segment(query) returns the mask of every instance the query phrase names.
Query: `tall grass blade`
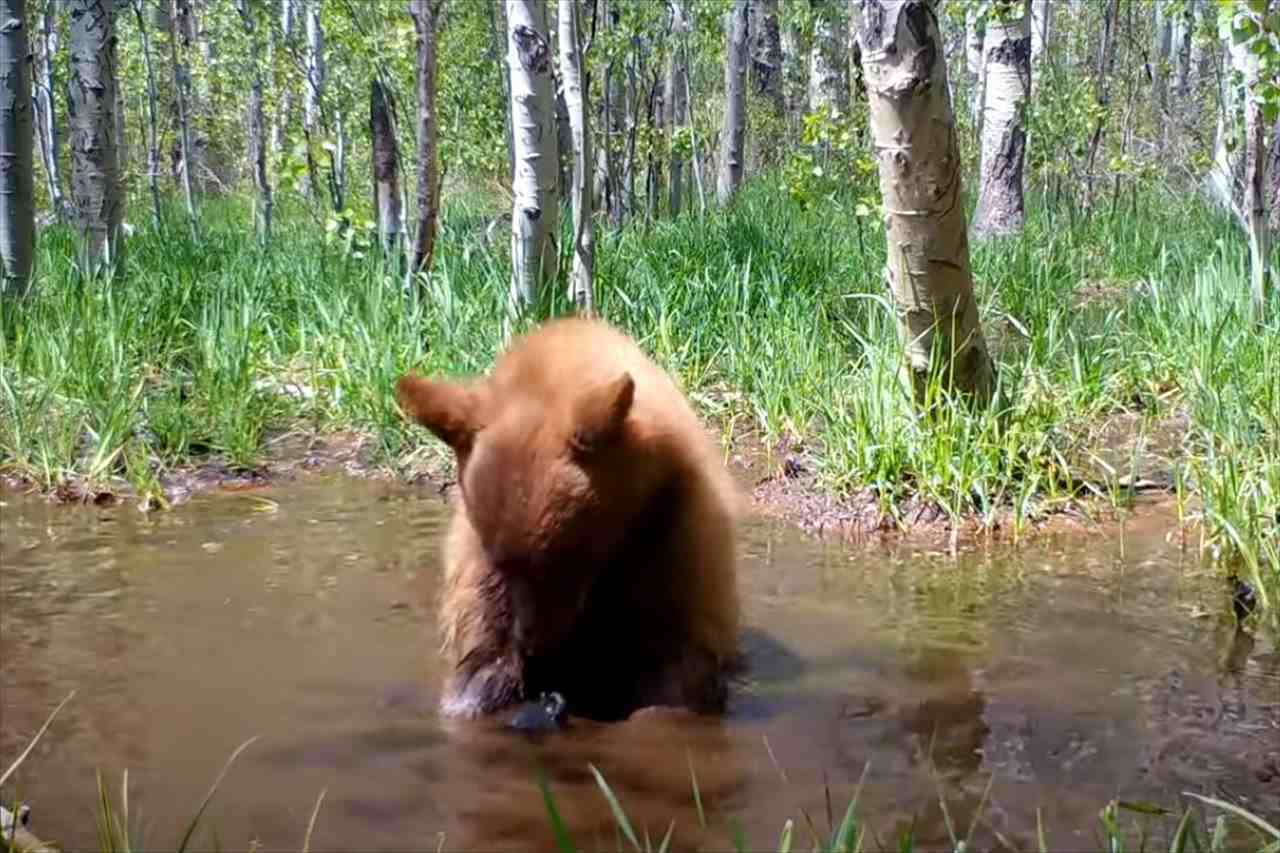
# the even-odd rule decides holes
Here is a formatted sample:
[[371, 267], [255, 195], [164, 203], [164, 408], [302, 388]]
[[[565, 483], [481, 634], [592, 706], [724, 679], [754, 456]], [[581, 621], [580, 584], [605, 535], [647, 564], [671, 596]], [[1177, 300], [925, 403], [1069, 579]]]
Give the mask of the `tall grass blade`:
[[320, 809], [327, 792], [327, 788], [323, 788], [319, 794], [308, 822], [302, 849], [302, 853], [309, 853], [311, 841], [318, 817]]
[[592, 763], [588, 765], [597, 783], [608, 803], [618, 826], [636, 851], [643, 851], [638, 838], [619, 802], [611, 789], [599, 771]]
[[1232, 803], [1212, 797], [1207, 797], [1191, 792], [1184, 791], [1183, 794], [1233, 814], [1254, 827], [1273, 840], [1280, 840], [1280, 830], [1262, 818]]
[[[552, 827], [558, 850], [562, 853], [576, 853], [576, 847], [554, 801], [545, 772], [540, 771], [538, 775], [538, 782]], [[441, 838], [441, 847], [444, 842]]]
[[223, 779], [238, 756], [258, 738], [257, 734], [244, 742], [235, 750], [227, 760], [205, 796], [195, 814], [189, 823], [185, 832], [177, 848], [178, 853], [184, 853], [204, 813], [211, 802]]
[[50, 714], [27, 746], [23, 751], [0, 776], [0, 788], [22, 763], [34, 748], [49, 727], [53, 720], [59, 712], [75, 694], [77, 690], [73, 689]]

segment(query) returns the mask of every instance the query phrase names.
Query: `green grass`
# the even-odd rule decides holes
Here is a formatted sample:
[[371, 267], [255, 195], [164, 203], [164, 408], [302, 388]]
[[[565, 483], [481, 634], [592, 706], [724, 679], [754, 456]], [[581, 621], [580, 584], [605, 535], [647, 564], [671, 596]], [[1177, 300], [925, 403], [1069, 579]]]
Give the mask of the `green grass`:
[[[1152, 834], [1165, 837], [1170, 853], [1196, 850], [1211, 853], [1227, 850], [1229, 819], [1255, 839], [1259, 853], [1274, 853], [1280, 849], [1280, 830], [1262, 818], [1227, 801], [1184, 792], [1192, 802], [1179, 814], [1153, 804], [1113, 800], [1100, 809], [1094, 834], [1095, 849], [1112, 853], [1147, 849]], [[728, 818], [732, 849], [739, 852], [769, 850], [785, 853], [800, 847], [820, 853], [848, 853], [895, 848], [901, 853], [915, 850], [914, 821], [887, 845], [860, 813], [858, 803], [868, 767], [863, 774], [838, 824], [828, 815], [829, 827], [824, 832], [803, 809], [801, 825], [790, 817], [784, 822], [777, 841], [747, 840], [734, 818]], [[618, 830], [617, 850], [639, 853], [666, 853], [677, 829], [673, 820], [656, 844], [645, 826], [638, 835], [618, 796], [595, 766], [589, 767]], [[539, 786], [559, 853], [576, 853], [580, 849], [563, 820], [546, 778], [539, 778]], [[950, 848], [958, 853], [972, 849], [974, 831], [981, 821], [990, 783], [962, 838], [955, 827], [939, 784], [939, 802], [948, 832]], [[1037, 809], [1036, 840], [1039, 853], [1049, 853], [1042, 816]], [[708, 828], [691, 765], [692, 792], [697, 803], [700, 830]], [[1206, 815], [1197, 815], [1194, 802], [1209, 806], [1220, 812], [1211, 825]], [[1020, 849], [995, 830], [995, 841], [1000, 849]], [[829, 807], [832, 798], [828, 789], [825, 796]], [[807, 841], [799, 840], [806, 833]]]
[[[883, 236], [869, 227], [859, 241], [854, 217], [839, 200], [803, 210], [770, 178], [749, 185], [732, 212], [626, 228], [598, 239], [598, 306], [678, 376], [699, 406], [721, 429], [804, 437], [825, 486], [838, 493], [871, 488], [889, 510], [911, 495], [934, 501], [951, 513], [992, 517], [1011, 508], [1016, 524], [1083, 494], [1125, 504], [1131, 453], [1104, 454], [1116, 442], [1100, 433], [1110, 420], [1128, 413], [1145, 436], [1173, 443], [1172, 478], [1188, 521], [1203, 521], [1204, 544], [1222, 553], [1224, 566], [1252, 583], [1274, 615], [1280, 595], [1280, 311], [1262, 328], [1250, 321], [1244, 245], [1227, 222], [1190, 199], [1141, 198], [1141, 217], [1069, 217], [1034, 206], [1023, 237], [973, 250], [984, 324], [1000, 371], [996, 406], [975, 413], [957, 405], [919, 417], [897, 377], [901, 354], [881, 279]], [[0, 319], [0, 466], [51, 487], [70, 478], [106, 490], [123, 479], [144, 495], [159, 495], [166, 471], [214, 457], [246, 468], [261, 462], [268, 437], [284, 431], [361, 430], [375, 437], [379, 461], [396, 467], [424, 437], [409, 430], [394, 406], [390, 388], [403, 370], [472, 374], [491, 365], [501, 336], [507, 273], [505, 229], [496, 228], [496, 246], [485, 243], [483, 226], [496, 211], [464, 196], [446, 207], [436, 267], [426, 288], [408, 297], [380, 264], [329, 241], [312, 219], [282, 209], [273, 247], [261, 250], [249, 236], [247, 210], [236, 200], [208, 201], [202, 214], [203, 240], [194, 245], [176, 219], [162, 236], [143, 226], [131, 241], [125, 274], [115, 285], [82, 284], [73, 273], [71, 235], [53, 228], [41, 237], [37, 296]]]

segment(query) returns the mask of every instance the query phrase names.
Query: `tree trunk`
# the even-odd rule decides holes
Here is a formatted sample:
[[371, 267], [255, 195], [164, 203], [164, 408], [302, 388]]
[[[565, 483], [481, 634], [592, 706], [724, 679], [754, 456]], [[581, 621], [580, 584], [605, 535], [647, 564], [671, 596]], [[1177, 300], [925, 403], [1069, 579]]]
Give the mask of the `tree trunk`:
[[667, 115], [668, 138], [672, 143], [672, 153], [670, 167], [669, 204], [670, 215], [677, 216], [681, 211], [683, 200], [686, 158], [682, 153], [683, 139], [692, 133], [689, 124], [687, 93], [688, 57], [686, 44], [689, 27], [683, 4], [680, 0], [672, 0], [673, 24], [673, 43], [664, 99]]
[[1158, 3], [1155, 7], [1155, 24], [1154, 67], [1152, 71], [1152, 78], [1156, 94], [1156, 101], [1162, 112], [1166, 110], [1170, 63], [1172, 47], [1174, 9]]
[[778, 0], [749, 0], [749, 26], [752, 78], [756, 92], [764, 97], [772, 108], [775, 116], [780, 122], [784, 117], [782, 50], [778, 16], [779, 12]]
[[193, 193], [194, 156], [189, 114], [190, 68], [186, 62], [179, 59], [179, 30], [181, 19], [178, 6], [179, 0], [173, 0], [174, 4], [170, 11], [170, 49], [179, 124], [179, 143], [182, 161], [180, 176], [190, 231], [193, 240], [198, 239], [198, 222]]
[[954, 118], [948, 94], [946, 62], [934, 14], [929, 0], [865, 0], [859, 29], [869, 106], [869, 117], [885, 209], [888, 253], [887, 271], [908, 360], [908, 371], [916, 400], [924, 401], [932, 371], [939, 369], [943, 384], [985, 401], [994, 388], [994, 368], [983, 339], [972, 282]]
[[84, 273], [93, 277], [104, 271], [114, 272], [121, 268], [123, 257], [121, 226], [123, 210], [113, 115], [117, 82], [116, 65], [115, 0], [69, 0], [70, 26], [70, 54], [69, 105], [72, 159], [72, 196], [78, 227], [82, 235], [81, 260]]
[[1030, 94], [1031, 64], [1031, 37], [1023, 0], [998, 0], [1007, 14], [1003, 19], [992, 18], [988, 21], [985, 39], [985, 86], [981, 160], [981, 185], [974, 216], [973, 231], [976, 239], [1013, 234], [1021, 231], [1024, 221], [1023, 169], [1026, 144], [1024, 117]]
[[27, 35], [25, 0], [0, 0], [0, 264], [3, 268], [3, 276], [0, 280], [0, 297], [25, 296], [30, 285], [35, 251], [32, 91], [28, 65], [31, 57]]
[[159, 180], [161, 159], [158, 126], [158, 105], [155, 76], [148, 29], [144, 16], [144, 0], [133, 0], [133, 7], [138, 28], [147, 86], [147, 169], [148, 185], [153, 207], [154, 226], [158, 230], [163, 227], [162, 203], [159, 187]]
[[46, 0], [40, 19], [40, 48], [36, 73], [36, 108], [39, 121], [39, 134], [41, 153], [51, 205], [56, 216], [63, 221], [67, 218], [68, 212], [61, 173], [62, 137], [58, 126], [55, 93], [58, 89], [55, 61], [59, 51], [61, 40], [56, 21], [59, 5], [58, 0]]
[[1280, 231], [1280, 119], [1277, 119], [1272, 129], [1272, 135], [1264, 172], [1267, 183], [1267, 207], [1270, 227], [1273, 232]]
[[970, 3], [966, 9], [965, 28], [965, 55], [970, 87], [969, 94], [969, 113], [972, 124], [980, 139], [984, 96], [984, 71], [985, 67], [983, 46], [984, 38], [984, 25], [978, 4]]
[[436, 89], [437, 62], [435, 13], [431, 0], [413, 0], [410, 8], [414, 20], [417, 37], [417, 66], [416, 70], [418, 158], [418, 216], [411, 270], [424, 273], [430, 269], [433, 257], [439, 205], [439, 179], [438, 175]]
[[844, 40], [840, 21], [830, 0], [809, 0], [815, 16], [810, 61], [808, 107], [810, 111], [837, 109], [842, 111], [848, 108], [848, 86], [844, 68]]
[[1245, 152], [1241, 146], [1231, 144], [1241, 130], [1242, 88], [1235, 78], [1243, 79], [1248, 72], [1248, 43], [1233, 44], [1228, 31], [1224, 39], [1224, 68], [1220, 76], [1220, 107], [1218, 112], [1212, 165], [1206, 181], [1210, 198], [1224, 209], [1234, 214], [1247, 232], [1248, 223], [1241, 205], [1244, 194], [1242, 187], [1246, 163]]
[[1095, 169], [1098, 153], [1102, 144], [1110, 105], [1109, 84], [1115, 44], [1115, 31], [1120, 5], [1119, 0], [1108, 0], [1103, 12], [1101, 37], [1095, 81], [1095, 96], [1098, 107], [1098, 114], [1089, 141], [1085, 173], [1085, 183], [1082, 207], [1087, 211], [1092, 208], [1095, 198]]
[[1054, 0], [1030, 0], [1031, 6], [1031, 61], [1033, 68], [1038, 67], [1044, 57], [1051, 35], [1054, 6]]
[[1244, 207], [1250, 253], [1250, 272], [1255, 322], [1264, 324], [1269, 274], [1269, 235], [1266, 216], [1265, 175], [1266, 150], [1264, 136], [1265, 130], [1260, 89], [1260, 65], [1258, 55], [1246, 49], [1244, 55], [1245, 107], [1244, 115], [1245, 137], [1245, 180]]
[[237, 9], [251, 44], [246, 74], [252, 79], [248, 109], [249, 161], [257, 193], [254, 212], [255, 232], [260, 244], [269, 244], [273, 210], [273, 199], [267, 171], [267, 140], [263, 102], [263, 82], [258, 57], [261, 51], [261, 45], [252, 11], [251, 0], [237, 0]]
[[571, 127], [573, 155], [572, 207], [574, 240], [572, 269], [568, 295], [581, 314], [590, 315], [594, 312], [594, 240], [590, 172], [590, 133], [587, 125], [586, 92], [583, 83], [583, 61], [579, 19], [579, 0], [559, 0], [559, 40], [561, 73], [564, 81], [564, 94]]
[[1189, 35], [1188, 60], [1186, 88], [1188, 92], [1201, 86], [1206, 70], [1210, 63], [1209, 43], [1204, 37], [1201, 31], [1204, 27], [1204, 17], [1213, 12], [1206, 10], [1203, 0], [1186, 0], [1188, 9]]
[[374, 204], [380, 245], [384, 254], [390, 256], [397, 254], [400, 243], [402, 212], [400, 207], [399, 170], [399, 154], [387, 91], [380, 80], [375, 77], [371, 84], [370, 109], [370, 130], [372, 145], [372, 162], [374, 185]]
[[[285, 74], [280, 87], [279, 106], [273, 117], [270, 135], [270, 150], [275, 156], [282, 152], [284, 138], [287, 134], [293, 110], [293, 97], [292, 74]], [[287, 58], [285, 63], [291, 67], [292, 63], [292, 52], [295, 39], [295, 0], [280, 0], [280, 42]]]
[[732, 200], [739, 188], [743, 178], [746, 128], [746, 84], [748, 11], [747, 0], [733, 0], [727, 19], [726, 34], [727, 38], [725, 68], [727, 100], [721, 137], [721, 149], [717, 190], [717, 198], [720, 205], [726, 205]]
[[[507, 31], [505, 9], [505, 0], [488, 0], [491, 46], [490, 44], [491, 60], [500, 70], [498, 77], [502, 94], [502, 103], [510, 105], [509, 78], [505, 68], [505, 35]], [[504, 135], [508, 166], [508, 174], [514, 174], [514, 152], [512, 140], [511, 114], [509, 108], [504, 113]]]
[[321, 118], [322, 101], [326, 79], [326, 69], [324, 55], [324, 35], [321, 20], [321, 0], [305, 0], [306, 24], [306, 40], [305, 59], [306, 81], [303, 105], [303, 123], [307, 154], [307, 176], [304, 187], [304, 194], [310, 198], [314, 197], [315, 186], [319, 182], [313, 149], [314, 139], [321, 128]]
[[559, 200], [556, 193], [558, 160], [553, 95], [552, 66], [545, 0], [508, 0], [508, 68], [510, 76], [511, 107], [516, 168], [513, 176], [512, 253], [513, 272], [509, 306], [515, 314], [535, 304], [541, 297], [544, 282], [556, 279], [558, 266]]
[[792, 21], [784, 26], [780, 24], [780, 45], [782, 61], [782, 82], [784, 109], [789, 125], [797, 118], [797, 114], [807, 105], [808, 83], [808, 57], [802, 55], [799, 27]]

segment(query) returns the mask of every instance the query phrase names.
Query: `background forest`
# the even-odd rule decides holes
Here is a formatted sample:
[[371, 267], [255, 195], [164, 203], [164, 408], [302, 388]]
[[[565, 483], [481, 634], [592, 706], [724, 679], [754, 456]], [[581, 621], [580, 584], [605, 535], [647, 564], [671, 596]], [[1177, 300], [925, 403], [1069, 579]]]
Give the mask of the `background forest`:
[[[352, 430], [369, 437], [374, 463], [406, 472], [425, 463], [390, 394], [402, 371], [481, 372], [518, 325], [577, 305], [623, 326], [676, 375], [731, 446], [762, 448], [773, 469], [789, 457], [834, 501], [869, 500], [890, 516], [925, 502], [949, 516], [1021, 525], [1088, 498], [1125, 506], [1141, 491], [1173, 495], [1181, 524], [1268, 608], [1280, 597], [1280, 339], [1267, 259], [1280, 210], [1276, 11], [1267, 0], [865, 0], [379, 0], [1, 0], [0, 5], [0, 248], [5, 264], [0, 366], [0, 464], [10, 474], [78, 498], [132, 490], [144, 508], [167, 502], [175, 472], [214, 460], [251, 470], [285, 437]], [[919, 115], [880, 107], [891, 51], [863, 49], [937, 32], [941, 47]], [[886, 256], [885, 228], [952, 229], [950, 272], [914, 296], [898, 254]], [[920, 303], [964, 304], [971, 287], [977, 299], [966, 344], [990, 351], [975, 360], [905, 334]], [[939, 184], [894, 179], [892, 144], [919, 119], [942, 135], [924, 161]], [[965, 204], [909, 223], [911, 192], [951, 192]], [[957, 386], [991, 399], [989, 406], [939, 405]], [[905, 356], [916, 375], [915, 394], [899, 380]], [[905, 7], [909, 25], [884, 31]]]

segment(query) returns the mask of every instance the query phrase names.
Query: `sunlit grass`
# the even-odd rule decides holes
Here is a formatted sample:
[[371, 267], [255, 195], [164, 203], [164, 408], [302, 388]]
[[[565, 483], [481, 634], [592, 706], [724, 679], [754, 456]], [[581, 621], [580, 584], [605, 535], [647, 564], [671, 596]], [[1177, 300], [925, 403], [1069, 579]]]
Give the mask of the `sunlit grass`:
[[[1136, 428], [1176, 446], [1169, 471], [1186, 519], [1204, 521], [1205, 542], [1258, 590], [1265, 607], [1280, 599], [1280, 328], [1250, 322], [1244, 246], [1228, 224], [1191, 199], [1147, 198], [1140, 217], [1070, 217], [1034, 206], [1023, 237], [973, 249], [983, 322], [999, 367], [1000, 390], [991, 409], [940, 407], [922, 418], [899, 383], [900, 349], [882, 283], [883, 238], [870, 227], [859, 241], [850, 214], [828, 204], [802, 210], [766, 177], [749, 186], [732, 212], [601, 233], [598, 307], [673, 371], [713, 422], [753, 430], [769, 441], [791, 433], [804, 439], [825, 486], [838, 493], [870, 488], [890, 510], [908, 495], [924, 498], [955, 514], [993, 515], [1012, 508], [1016, 525], [1071, 498], [1094, 494], [1123, 505], [1130, 457], [1101, 431], [1119, 413], [1137, 413]], [[436, 269], [424, 285], [405, 294], [402, 278], [369, 255], [346, 250], [307, 217], [282, 211], [275, 242], [265, 250], [246, 237], [247, 218], [237, 201], [208, 202], [203, 241], [194, 245], [179, 226], [157, 235], [144, 226], [132, 241], [124, 278], [113, 286], [83, 285], [73, 276], [71, 236], [54, 228], [41, 237], [37, 297], [0, 321], [0, 465], [50, 487], [72, 477], [105, 489], [126, 481], [144, 495], [157, 494], [168, 470], [214, 457], [245, 468], [260, 463], [271, 434], [293, 428], [319, 433], [352, 428], [372, 434], [380, 462], [395, 466], [422, 437], [409, 431], [392, 401], [391, 384], [403, 370], [473, 374], [491, 365], [501, 337], [508, 266], [503, 228], [485, 232], [495, 211], [468, 195], [446, 208]]]

